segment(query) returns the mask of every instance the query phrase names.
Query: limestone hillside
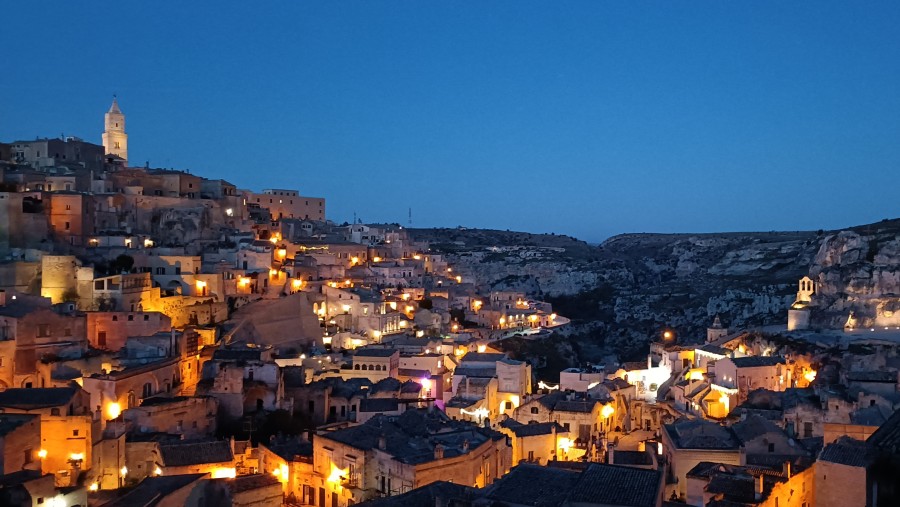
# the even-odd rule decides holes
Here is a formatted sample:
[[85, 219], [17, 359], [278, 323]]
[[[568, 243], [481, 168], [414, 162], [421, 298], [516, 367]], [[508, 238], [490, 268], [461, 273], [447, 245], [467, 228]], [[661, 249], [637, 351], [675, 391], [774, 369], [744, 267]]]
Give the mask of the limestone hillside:
[[706, 325], [717, 312], [734, 327], [783, 323], [796, 293], [798, 279], [805, 275], [819, 276], [828, 284], [822, 287], [836, 300], [848, 287], [860, 294], [871, 292], [870, 287], [880, 294], [900, 294], [900, 219], [838, 231], [722, 233], [718, 234], [627, 234], [614, 236], [597, 247], [567, 236], [472, 229], [412, 229], [413, 237], [431, 242], [433, 251], [444, 253], [457, 271], [478, 281], [482, 295], [492, 290], [515, 289], [554, 302], [559, 312], [576, 320], [570, 332], [604, 345], [608, 352], [628, 353], [640, 350], [665, 327], [672, 327], [683, 341], [703, 340]]

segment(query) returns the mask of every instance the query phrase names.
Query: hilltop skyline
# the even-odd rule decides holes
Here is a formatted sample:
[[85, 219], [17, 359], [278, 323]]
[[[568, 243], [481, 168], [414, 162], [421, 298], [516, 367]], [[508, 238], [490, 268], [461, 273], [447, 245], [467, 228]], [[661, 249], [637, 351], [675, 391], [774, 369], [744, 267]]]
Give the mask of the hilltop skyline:
[[[112, 15], [99, 6], [59, 6], [60, 15], [46, 20], [34, 5], [11, 6], [10, 18], [20, 20], [3, 34], [16, 77], [0, 86], [0, 141], [72, 135], [100, 144], [103, 115], [115, 93], [128, 119], [132, 165], [182, 169], [254, 189], [285, 187], [329, 199], [329, 217], [339, 223], [357, 216], [367, 222], [406, 222], [411, 207], [414, 227], [459, 226], [567, 234], [593, 243], [624, 232], [701, 232], [833, 229], [895, 216], [887, 180], [900, 164], [900, 98], [900, 42], [894, 35], [900, 7], [877, 1], [860, 8], [836, 2], [786, 5], [767, 1], [747, 6], [632, 4], [573, 3], [550, 11], [536, 3], [497, 4], [472, 10], [454, 6], [309, 4], [285, 7], [276, 18], [257, 25], [245, 23], [254, 12], [239, 8], [210, 10], [195, 5], [168, 12], [155, 5], [125, 6]], [[32, 37], [28, 27], [38, 23], [55, 37]]]

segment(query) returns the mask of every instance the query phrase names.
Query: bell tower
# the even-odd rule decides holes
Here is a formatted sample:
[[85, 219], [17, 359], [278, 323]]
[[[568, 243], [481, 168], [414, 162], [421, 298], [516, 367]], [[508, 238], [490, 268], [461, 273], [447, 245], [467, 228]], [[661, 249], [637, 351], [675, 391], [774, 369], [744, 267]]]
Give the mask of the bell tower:
[[127, 135], [125, 131], [125, 116], [119, 108], [116, 97], [114, 94], [112, 105], [104, 117], [105, 121], [105, 129], [102, 138], [103, 145], [107, 154], [113, 154], [118, 156], [127, 161], [128, 156], [127, 143]]

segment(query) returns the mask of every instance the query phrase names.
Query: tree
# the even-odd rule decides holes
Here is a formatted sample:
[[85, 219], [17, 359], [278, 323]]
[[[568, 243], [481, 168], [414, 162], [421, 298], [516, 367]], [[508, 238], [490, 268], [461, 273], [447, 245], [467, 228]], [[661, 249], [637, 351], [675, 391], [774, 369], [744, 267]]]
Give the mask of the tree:
[[110, 274], [114, 274], [129, 273], [134, 265], [134, 261], [133, 257], [125, 254], [121, 254], [114, 259], [110, 265]]

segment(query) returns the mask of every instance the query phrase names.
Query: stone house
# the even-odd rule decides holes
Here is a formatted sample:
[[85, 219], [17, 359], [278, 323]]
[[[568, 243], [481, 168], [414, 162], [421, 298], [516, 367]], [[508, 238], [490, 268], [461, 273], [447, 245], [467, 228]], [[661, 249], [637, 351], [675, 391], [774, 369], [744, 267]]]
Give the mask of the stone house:
[[[4, 291], [0, 296], [0, 342], [8, 343], [14, 354], [6, 355], [0, 359], [0, 372], [5, 373], [5, 377], [0, 379], [0, 387], [40, 387], [37, 372], [37, 362], [43, 357], [70, 357], [79, 356], [86, 348], [84, 315], [74, 312], [74, 303], [51, 305], [50, 299], [20, 294], [7, 295]], [[4, 367], [6, 362], [13, 363]]]
[[31, 414], [5, 414], [0, 414], [0, 473], [7, 474], [23, 470], [41, 470], [42, 466], [39, 453], [41, 446], [41, 423], [39, 415]]
[[516, 465], [526, 462], [541, 465], [546, 464], [552, 460], [559, 460], [574, 459], [574, 456], [566, 456], [567, 451], [571, 448], [569, 434], [567, 430], [556, 422], [525, 424], [520, 423], [514, 419], [509, 418], [499, 423], [498, 427], [500, 431], [508, 436], [512, 445], [512, 463]]
[[208, 396], [195, 396], [191, 397], [179, 396], [174, 397], [154, 396], [143, 400], [139, 406], [124, 410], [122, 416], [133, 432], [144, 433], [170, 433], [183, 435], [187, 439], [194, 439], [214, 435], [217, 425], [218, 402], [216, 398]]
[[735, 465], [741, 465], [742, 458], [739, 440], [731, 429], [709, 421], [697, 419], [693, 420], [679, 420], [674, 423], [663, 425], [661, 437], [669, 481], [674, 482], [675, 495], [681, 498], [687, 498], [687, 473], [701, 462], [708, 462]]
[[762, 388], [774, 391], [782, 391], [793, 384], [784, 357], [774, 356], [748, 356], [746, 357], [727, 357], [716, 362], [715, 366], [716, 384], [728, 388], [737, 389], [737, 405], [746, 400], [750, 392], [756, 389]]
[[37, 388], [31, 389], [13, 388], [0, 392], [0, 411], [6, 414], [27, 414], [40, 416], [40, 448], [42, 452], [41, 467], [44, 473], [55, 474], [62, 485], [67, 485], [73, 461], [77, 459], [80, 470], [89, 469], [91, 465], [93, 445], [96, 440], [100, 440], [100, 422], [90, 407], [90, 395], [78, 386], [65, 388]]
[[171, 319], [162, 313], [154, 312], [86, 312], [86, 329], [88, 341], [92, 347], [103, 350], [117, 351], [123, 348], [127, 339], [133, 336], [149, 336], [159, 332], [167, 332], [172, 330]]
[[[441, 412], [421, 409], [407, 411], [395, 418], [376, 416], [362, 425], [320, 434], [313, 440], [314, 486], [310, 488], [319, 499], [327, 498], [330, 505], [343, 507], [379, 496], [391, 496], [401, 494], [436, 481], [445, 480], [484, 487], [502, 476], [511, 467], [512, 451], [505, 436], [497, 432], [464, 422], [451, 420]], [[309, 503], [312, 498], [306, 497], [298, 500]]]

